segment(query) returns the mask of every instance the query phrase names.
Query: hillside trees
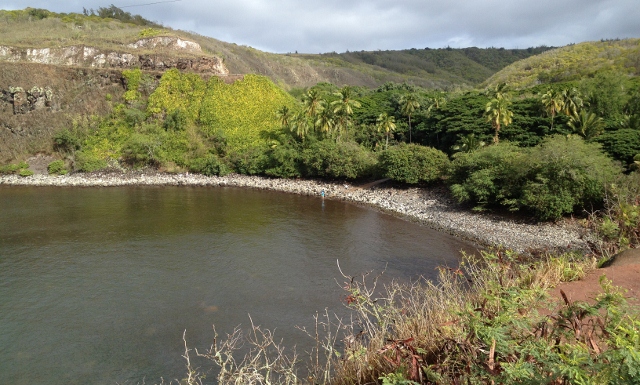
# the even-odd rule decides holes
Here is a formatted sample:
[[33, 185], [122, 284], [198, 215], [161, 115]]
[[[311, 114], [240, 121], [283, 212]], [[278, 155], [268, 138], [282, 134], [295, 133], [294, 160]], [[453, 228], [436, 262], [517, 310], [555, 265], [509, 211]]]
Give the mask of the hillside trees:
[[513, 111], [510, 109], [511, 105], [510, 95], [507, 90], [507, 85], [503, 83], [498, 85], [492, 93], [493, 94], [491, 100], [485, 105], [485, 117], [492, 125], [495, 131], [493, 140], [495, 144], [499, 142], [499, 134], [501, 126], [507, 126], [512, 123], [513, 115]]
[[420, 103], [415, 93], [412, 92], [402, 96], [399, 102], [402, 114], [408, 117], [409, 131], [409, 143], [413, 142], [412, 141], [412, 136], [411, 117], [420, 107]]

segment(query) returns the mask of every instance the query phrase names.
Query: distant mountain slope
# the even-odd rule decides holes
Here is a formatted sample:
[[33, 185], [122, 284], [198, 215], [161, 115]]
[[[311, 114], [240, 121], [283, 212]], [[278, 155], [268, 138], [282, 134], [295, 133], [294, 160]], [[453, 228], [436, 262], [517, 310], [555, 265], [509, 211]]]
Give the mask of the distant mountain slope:
[[555, 49], [514, 63], [501, 70], [489, 78], [483, 85], [492, 86], [502, 82], [506, 82], [517, 88], [526, 88], [537, 84], [575, 80], [583, 78], [603, 69], [610, 70], [631, 75], [640, 75], [640, 39], [611, 40], [596, 42], [586, 42]]
[[15, 11], [0, 11], [0, 45], [21, 49], [38, 48], [56, 48], [86, 45], [105, 51], [127, 52], [132, 47], [126, 47], [142, 38], [165, 36], [193, 41], [199, 44], [203, 51], [196, 53], [175, 52], [165, 47], [136, 47], [137, 52], [144, 54], [160, 54], [170, 57], [180, 55], [192, 58], [198, 56], [221, 57], [231, 74], [241, 74], [254, 73], [268, 76], [275, 82], [285, 88], [306, 87], [322, 82], [375, 87], [387, 82], [406, 82], [430, 88], [452, 89], [457, 88], [470, 88], [485, 80], [495, 72], [517, 60], [546, 51], [546, 47], [519, 50], [466, 48], [462, 49], [416, 49], [395, 51], [355, 52], [310, 55], [306, 54], [275, 54], [263, 52], [253, 48], [224, 42], [192, 33], [170, 29], [145, 20], [138, 16], [132, 16], [113, 7], [100, 9], [99, 15], [62, 14], [31, 8]]

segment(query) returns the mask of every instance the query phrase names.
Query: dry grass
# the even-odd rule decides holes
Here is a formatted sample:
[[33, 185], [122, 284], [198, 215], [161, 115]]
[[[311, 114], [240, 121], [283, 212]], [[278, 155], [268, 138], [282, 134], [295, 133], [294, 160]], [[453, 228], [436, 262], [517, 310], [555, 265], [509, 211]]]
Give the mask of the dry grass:
[[[345, 303], [352, 311], [351, 318], [341, 319], [326, 312], [316, 315], [316, 327], [312, 330], [302, 329], [317, 343], [306, 360], [300, 362], [295, 354], [286, 355], [281, 346], [274, 342], [272, 334], [254, 327], [249, 331], [247, 339], [251, 352], [238, 361], [234, 358], [243, 338], [242, 333], [237, 329], [224, 340], [216, 340], [203, 356], [222, 369], [217, 379], [222, 383], [237, 384], [244, 383], [331, 384], [335, 385], [380, 383], [380, 377], [401, 379], [430, 384], [428, 377], [441, 378], [436, 383], [446, 383], [466, 370], [463, 362], [457, 359], [454, 352], [464, 359], [496, 349], [495, 343], [491, 346], [475, 346], [463, 319], [471, 307], [487, 314], [498, 314], [501, 310], [482, 298], [498, 288], [520, 288], [532, 298], [543, 298], [547, 290], [562, 281], [579, 279], [596, 264], [582, 256], [569, 254], [558, 257], [524, 257], [500, 250], [477, 257], [466, 256], [459, 268], [441, 268], [439, 282], [423, 280], [407, 284], [394, 283], [379, 288], [380, 275], [369, 273], [357, 277], [344, 275]], [[306, 375], [299, 378], [297, 371], [303, 369], [301, 365], [306, 365], [303, 371]], [[492, 364], [496, 367], [500, 364], [496, 361]]]

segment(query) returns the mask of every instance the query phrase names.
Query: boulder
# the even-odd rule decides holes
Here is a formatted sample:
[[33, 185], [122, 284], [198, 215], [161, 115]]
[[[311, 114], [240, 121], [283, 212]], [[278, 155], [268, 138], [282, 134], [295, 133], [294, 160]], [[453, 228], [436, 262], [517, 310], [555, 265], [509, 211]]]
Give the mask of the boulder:
[[613, 266], [622, 266], [627, 265], [640, 264], [640, 247], [635, 249], [629, 249], [624, 251], [617, 254], [612, 258], [611, 262], [606, 265]]

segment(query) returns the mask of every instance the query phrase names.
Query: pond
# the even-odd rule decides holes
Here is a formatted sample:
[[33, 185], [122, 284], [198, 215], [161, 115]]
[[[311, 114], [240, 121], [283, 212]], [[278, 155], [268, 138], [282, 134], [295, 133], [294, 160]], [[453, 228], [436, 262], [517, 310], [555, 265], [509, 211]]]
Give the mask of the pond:
[[456, 238], [370, 209], [337, 201], [273, 192], [234, 188], [140, 187], [98, 188], [0, 187], [0, 384], [150, 384], [184, 376], [182, 332], [186, 330], [190, 347], [209, 347], [213, 337], [212, 324], [222, 336], [238, 325], [249, 326], [249, 314], [256, 325], [273, 330], [288, 345], [298, 344], [298, 350], [303, 349], [307, 337], [294, 326], [312, 326], [315, 311], [343, 311], [342, 279], [336, 261], [347, 274], [356, 275], [372, 270], [405, 280], [436, 276], [437, 265], [457, 265], [460, 250], [473, 251], [473, 246]]

